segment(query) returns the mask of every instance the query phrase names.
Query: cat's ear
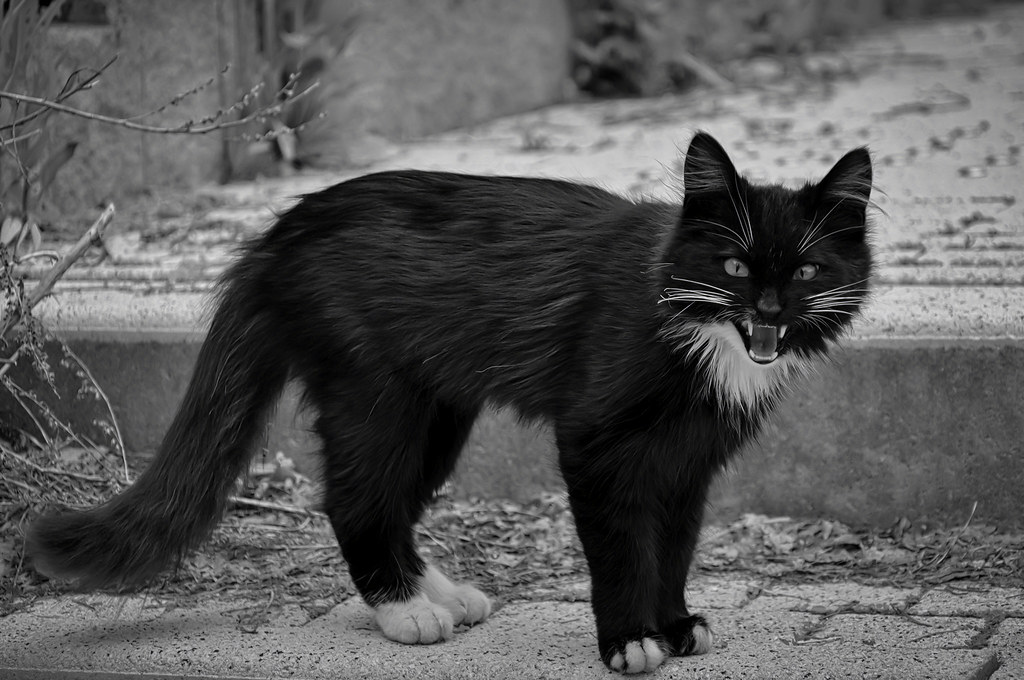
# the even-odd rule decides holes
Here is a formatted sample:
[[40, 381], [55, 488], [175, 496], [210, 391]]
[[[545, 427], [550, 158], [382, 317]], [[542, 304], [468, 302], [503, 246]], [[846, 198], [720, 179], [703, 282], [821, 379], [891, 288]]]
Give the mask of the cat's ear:
[[698, 132], [691, 141], [685, 157], [683, 176], [684, 192], [684, 206], [687, 198], [703, 194], [729, 192], [737, 180], [737, 172], [725, 149], [707, 132]]
[[817, 186], [817, 194], [818, 204], [842, 212], [846, 217], [864, 225], [866, 219], [866, 211], [869, 204], [872, 185], [872, 161], [866, 148], [861, 147], [850, 151], [839, 160]]

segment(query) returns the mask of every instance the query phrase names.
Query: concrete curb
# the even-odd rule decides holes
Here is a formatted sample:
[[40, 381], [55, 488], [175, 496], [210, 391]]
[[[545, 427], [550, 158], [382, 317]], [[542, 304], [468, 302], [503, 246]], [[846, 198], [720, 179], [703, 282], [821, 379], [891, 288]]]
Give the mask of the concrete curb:
[[[1024, 387], [1017, 378], [1024, 373], [1024, 287], [909, 286], [879, 288], [866, 314], [834, 362], [785, 403], [759, 442], [739, 459], [716, 491], [712, 508], [724, 520], [745, 512], [805, 516], [827, 516], [856, 525], [886, 526], [900, 518], [957, 523], [964, 520], [977, 500], [975, 520], [1020, 527], [1019, 490], [1024, 484], [1024, 457], [1019, 432], [1024, 431]], [[41, 313], [87, 364], [111, 400], [130, 452], [155, 450], [184, 392], [202, 339], [209, 296], [203, 293], [143, 294], [113, 291], [66, 292], [47, 302]], [[560, 490], [551, 435], [544, 427], [519, 425], [511, 413], [497, 411], [480, 419], [452, 486], [456, 496], [504, 497], [525, 500], [544, 490]], [[316, 444], [293, 390], [286, 393], [269, 435], [268, 448], [295, 457], [301, 469], [316, 474]], [[66, 398], [58, 410], [86, 429], [98, 415], [92, 403]], [[75, 376], [57, 373], [67, 392], [78, 388]]]

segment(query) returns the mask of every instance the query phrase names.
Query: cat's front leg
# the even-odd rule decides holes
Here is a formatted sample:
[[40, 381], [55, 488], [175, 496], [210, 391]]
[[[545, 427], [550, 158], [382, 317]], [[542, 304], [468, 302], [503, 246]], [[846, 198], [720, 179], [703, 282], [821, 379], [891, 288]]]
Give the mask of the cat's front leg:
[[712, 649], [714, 642], [712, 631], [706, 619], [702, 614], [678, 616], [673, 621], [664, 625], [663, 634], [672, 654], [680, 656], [697, 655], [705, 654]]
[[661, 586], [659, 601], [659, 627], [669, 646], [672, 654], [680, 656], [705, 654], [713, 648], [713, 637], [710, 626], [704, 616], [690, 613], [686, 601], [686, 587], [689, 571], [702, 524], [707, 489], [710, 484], [711, 473], [703, 474], [692, 474], [680, 482], [668, 505], [665, 523], [660, 534], [662, 543], [659, 552], [661, 556], [660, 574]]
[[656, 500], [651, 497], [651, 485], [642, 473], [644, 466], [631, 467], [622, 463], [631, 459], [628, 453], [606, 445], [599, 451], [582, 447], [577, 448], [560, 441], [560, 462], [567, 486], [578, 533], [588, 562], [591, 578], [592, 605], [596, 621], [599, 652], [603, 661], [611, 670], [628, 674], [653, 671], [669, 657], [672, 649], [658, 629], [659, 565], [657, 546]]

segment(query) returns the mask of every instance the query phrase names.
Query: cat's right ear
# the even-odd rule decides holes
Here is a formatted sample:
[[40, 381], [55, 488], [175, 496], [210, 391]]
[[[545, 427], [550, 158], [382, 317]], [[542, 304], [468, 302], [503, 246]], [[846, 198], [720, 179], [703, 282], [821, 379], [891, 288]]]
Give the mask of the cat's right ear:
[[686, 153], [683, 175], [684, 193], [684, 206], [687, 197], [703, 194], [729, 192], [736, 182], [737, 172], [725, 149], [708, 133], [700, 131], [693, 138]]

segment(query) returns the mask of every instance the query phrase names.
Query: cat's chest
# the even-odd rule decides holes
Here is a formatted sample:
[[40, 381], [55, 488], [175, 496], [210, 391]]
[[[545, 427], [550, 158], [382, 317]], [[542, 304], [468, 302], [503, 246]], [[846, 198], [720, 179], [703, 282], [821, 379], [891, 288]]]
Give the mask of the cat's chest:
[[735, 328], [730, 323], [692, 324], [688, 341], [679, 347], [702, 373], [708, 395], [714, 397], [726, 412], [751, 417], [771, 411], [780, 399], [813, 369], [814, 361], [804, 357], [786, 354], [767, 364], [761, 364], [751, 360]]

